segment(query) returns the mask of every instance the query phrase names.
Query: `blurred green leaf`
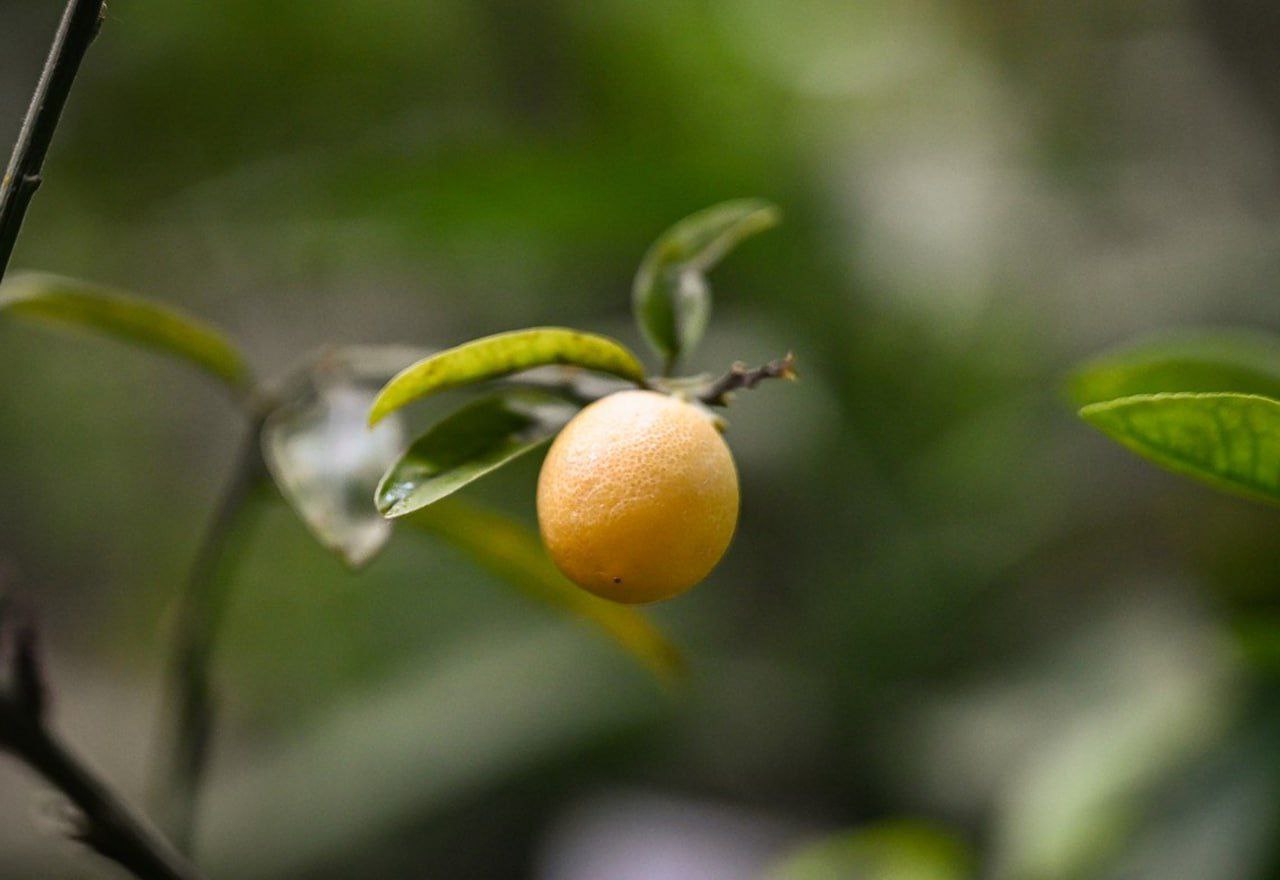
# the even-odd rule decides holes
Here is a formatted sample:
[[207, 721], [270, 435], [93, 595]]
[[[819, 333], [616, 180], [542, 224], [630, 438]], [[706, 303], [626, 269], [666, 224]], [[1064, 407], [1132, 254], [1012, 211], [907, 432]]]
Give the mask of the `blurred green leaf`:
[[484, 568], [508, 581], [534, 600], [593, 623], [665, 681], [674, 682], [684, 675], [684, 663], [680, 651], [638, 609], [603, 600], [573, 585], [555, 566], [547, 555], [537, 534], [518, 522], [498, 512], [453, 498], [419, 510], [403, 519], [405, 523], [439, 537], [460, 549]]
[[424, 433], [384, 476], [376, 491], [376, 505], [386, 518], [400, 517], [433, 503], [542, 444], [554, 436], [577, 411], [578, 407], [546, 394], [516, 389], [475, 401], [447, 416]]
[[1089, 405], [1080, 410], [1081, 417], [1129, 449], [1175, 472], [1191, 476], [1223, 490], [1262, 501], [1280, 503], [1280, 401], [1261, 396], [1230, 393], [1181, 393], [1173, 394], [1140, 395]]
[[[334, 552], [351, 568], [361, 568], [383, 548], [393, 529], [368, 502], [378, 481], [403, 448], [405, 432], [399, 418], [388, 419], [371, 431], [365, 421], [374, 392], [365, 369], [387, 359], [403, 365], [405, 351], [393, 346], [384, 351], [362, 347], [327, 351], [305, 374], [306, 382], [264, 420], [260, 441], [266, 466], [284, 498], [321, 545]], [[376, 381], [384, 381], [388, 373], [383, 371]]]
[[644, 368], [635, 355], [619, 343], [606, 337], [565, 328], [543, 327], [497, 334], [479, 339], [436, 354], [408, 367], [393, 378], [379, 393], [371, 409], [368, 421], [373, 424], [412, 401], [440, 391], [486, 380], [498, 378], [531, 368], [554, 364], [573, 365], [618, 376], [638, 383], [644, 380]]
[[204, 322], [174, 308], [72, 279], [43, 273], [20, 273], [9, 276], [0, 286], [0, 316], [8, 314], [94, 330], [119, 339], [184, 359], [220, 379], [238, 393], [244, 391], [251, 382], [251, 372], [240, 353], [221, 332]]
[[1242, 656], [1250, 665], [1272, 676], [1280, 672], [1280, 621], [1273, 612], [1240, 615], [1229, 622], [1229, 629]]
[[773, 204], [757, 199], [741, 199], [722, 203], [700, 211], [680, 221], [663, 233], [650, 248], [643, 259], [633, 284], [633, 310], [637, 323], [651, 346], [670, 364], [697, 345], [706, 329], [711, 309], [711, 291], [704, 275], [743, 239], [777, 225], [781, 215]]
[[1069, 392], [1073, 401], [1080, 406], [1143, 394], [1190, 392], [1230, 392], [1262, 395], [1280, 399], [1280, 336], [1249, 331], [1201, 331], [1193, 334], [1181, 334], [1143, 341], [1103, 355], [1085, 364], [1074, 373], [1069, 382]]
[[769, 873], [770, 880], [834, 880], [839, 877], [855, 880], [961, 880], [971, 874], [970, 854], [964, 844], [951, 834], [924, 823], [897, 821], [835, 835], [805, 846], [785, 860]]

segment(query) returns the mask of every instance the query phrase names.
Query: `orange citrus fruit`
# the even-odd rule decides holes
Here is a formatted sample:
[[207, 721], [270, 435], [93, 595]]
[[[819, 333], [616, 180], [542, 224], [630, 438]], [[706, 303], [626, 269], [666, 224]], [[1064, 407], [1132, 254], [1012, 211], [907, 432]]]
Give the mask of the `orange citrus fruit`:
[[666, 394], [640, 390], [615, 393], [586, 407], [568, 423], [550, 448], [540, 474], [537, 495], [538, 518], [543, 539], [556, 565], [574, 582], [596, 595], [624, 603], [646, 603], [678, 596], [705, 578], [725, 553], [735, 529], [739, 505], [738, 480], [731, 453], [706, 410]]

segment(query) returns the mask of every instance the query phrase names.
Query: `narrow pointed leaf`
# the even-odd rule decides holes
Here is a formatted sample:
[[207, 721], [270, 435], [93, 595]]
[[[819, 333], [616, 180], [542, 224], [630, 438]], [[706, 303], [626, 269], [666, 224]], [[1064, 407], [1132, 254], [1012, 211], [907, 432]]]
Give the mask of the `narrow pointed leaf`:
[[378, 510], [388, 518], [400, 517], [435, 502], [544, 443], [556, 434], [579, 408], [551, 395], [526, 391], [512, 390], [475, 401], [447, 416], [421, 436], [385, 475], [377, 489], [376, 500]]
[[1249, 331], [1218, 330], [1187, 333], [1144, 341], [1103, 355], [1083, 365], [1071, 377], [1069, 391], [1073, 401], [1079, 406], [1143, 394], [1191, 392], [1229, 392], [1261, 395], [1280, 399], [1280, 336]]
[[694, 214], [678, 222], [659, 237], [644, 257], [633, 284], [633, 311], [639, 327], [654, 350], [670, 363], [696, 346], [705, 331], [711, 311], [711, 290], [704, 275], [743, 239], [777, 225], [780, 216], [776, 206], [758, 199], [743, 199], [721, 203]]
[[1192, 477], [1229, 492], [1264, 501], [1280, 504], [1280, 401], [1264, 396], [1228, 393], [1177, 393], [1133, 396], [1086, 406], [1079, 412], [1082, 418], [1121, 444], [1165, 468]]
[[566, 579], [548, 557], [536, 532], [500, 513], [453, 497], [406, 516], [402, 522], [443, 539], [473, 558], [481, 567], [506, 580], [533, 600], [592, 623], [666, 682], [674, 682], [684, 675], [684, 663], [679, 649], [664, 636], [640, 610], [601, 599], [579, 588]]
[[532, 368], [553, 364], [572, 365], [617, 376], [638, 383], [644, 381], [644, 368], [635, 355], [619, 343], [607, 337], [564, 328], [544, 327], [503, 333], [482, 338], [436, 354], [411, 365], [393, 378], [380, 392], [371, 409], [368, 421], [373, 424], [410, 402], [434, 393], [477, 382], [498, 378]]
[[77, 280], [41, 273], [24, 273], [10, 276], [0, 287], [0, 317], [9, 315], [32, 318], [50, 323], [83, 328], [185, 360], [218, 378], [237, 391], [243, 391], [250, 383], [250, 371], [239, 351], [214, 327], [177, 309], [130, 295], [102, 288]]

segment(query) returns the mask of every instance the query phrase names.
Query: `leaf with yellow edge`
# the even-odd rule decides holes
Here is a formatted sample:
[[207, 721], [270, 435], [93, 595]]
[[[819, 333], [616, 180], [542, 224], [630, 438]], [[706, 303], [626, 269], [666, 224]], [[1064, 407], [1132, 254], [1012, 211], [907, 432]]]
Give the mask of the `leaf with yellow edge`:
[[507, 580], [531, 598], [588, 621], [603, 630], [623, 648], [655, 672], [664, 682], [671, 683], [683, 678], [685, 667], [681, 652], [636, 608], [613, 603], [590, 594], [568, 581], [546, 554], [536, 533], [519, 522], [493, 510], [456, 498], [448, 498], [406, 516], [399, 521], [441, 538], [469, 555], [482, 567]]
[[638, 383], [644, 382], [644, 368], [635, 355], [619, 343], [607, 337], [565, 328], [541, 327], [503, 333], [481, 338], [430, 356], [404, 369], [381, 389], [371, 408], [369, 419], [371, 425], [414, 400], [442, 391], [546, 365], [572, 365], [617, 376]]
[[0, 286], [0, 316], [9, 315], [28, 317], [54, 324], [77, 326], [183, 359], [216, 377], [239, 393], [250, 385], [251, 373], [239, 351], [214, 327], [177, 309], [131, 295], [103, 288], [77, 280], [44, 273], [22, 273], [9, 276]]

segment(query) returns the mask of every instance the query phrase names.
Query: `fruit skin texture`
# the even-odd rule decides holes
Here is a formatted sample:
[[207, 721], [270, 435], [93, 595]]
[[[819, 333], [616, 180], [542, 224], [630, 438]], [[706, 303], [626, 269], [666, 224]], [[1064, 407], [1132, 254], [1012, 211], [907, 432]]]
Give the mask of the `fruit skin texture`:
[[731, 454], [708, 414], [690, 404], [662, 393], [624, 390], [592, 403], [573, 418], [559, 434], [542, 465], [537, 492], [538, 519], [543, 539], [556, 565], [575, 583], [601, 597], [624, 603], [647, 603], [675, 597], [705, 578], [724, 554], [734, 533], [739, 507], [738, 479]]

